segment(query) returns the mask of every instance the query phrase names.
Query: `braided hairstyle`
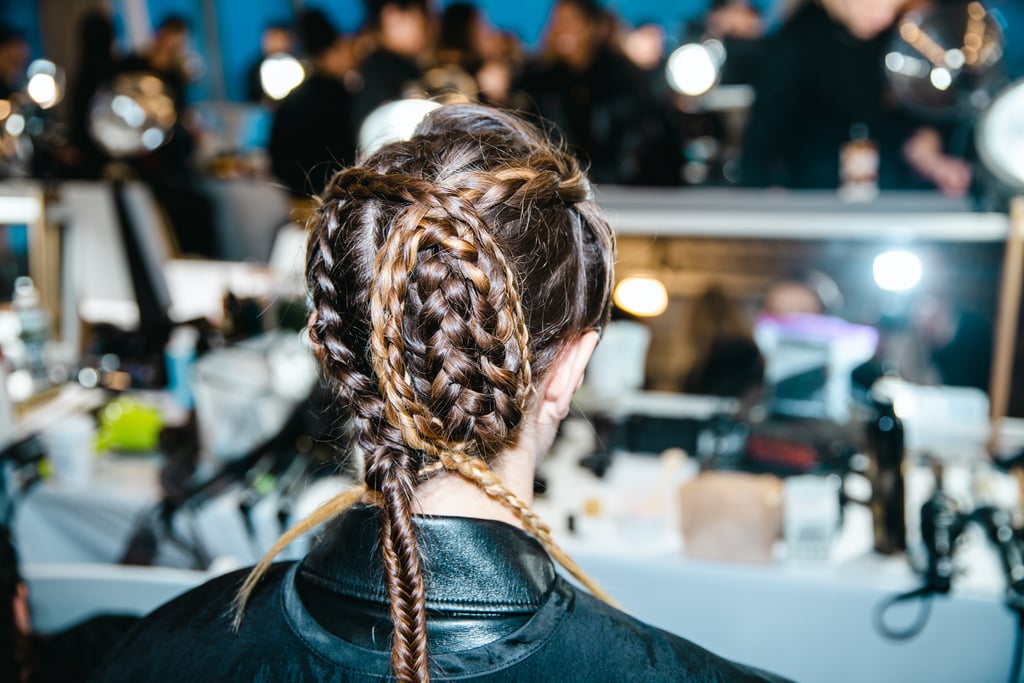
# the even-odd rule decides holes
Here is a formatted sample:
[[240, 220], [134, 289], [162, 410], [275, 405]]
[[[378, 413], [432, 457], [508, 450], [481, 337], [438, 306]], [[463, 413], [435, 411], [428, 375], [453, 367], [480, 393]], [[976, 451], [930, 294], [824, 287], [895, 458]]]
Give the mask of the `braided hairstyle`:
[[339, 172], [328, 185], [311, 220], [306, 270], [314, 310], [308, 328], [324, 372], [348, 414], [352, 440], [364, 463], [364, 485], [333, 499], [279, 540], [245, 583], [237, 600], [236, 625], [250, 593], [274, 555], [290, 541], [361, 499], [381, 507], [380, 541], [392, 626], [392, 668], [398, 681], [429, 681], [424, 583], [412, 510], [416, 485], [443, 470], [461, 476], [509, 507], [552, 556], [601, 598], [608, 599], [553, 542], [549, 529], [489, 466], [496, 456], [515, 446], [534, 397], [534, 378], [543, 377], [563, 348], [589, 330], [600, 329], [608, 319], [614, 257], [614, 235], [593, 200], [590, 184], [573, 156], [512, 115], [478, 105], [446, 105], [428, 114], [410, 140], [386, 145], [359, 166]]

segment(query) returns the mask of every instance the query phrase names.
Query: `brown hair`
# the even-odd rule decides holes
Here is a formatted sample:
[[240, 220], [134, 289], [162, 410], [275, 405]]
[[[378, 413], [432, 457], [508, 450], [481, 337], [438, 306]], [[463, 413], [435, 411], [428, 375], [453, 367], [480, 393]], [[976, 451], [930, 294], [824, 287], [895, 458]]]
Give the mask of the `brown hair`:
[[381, 546], [393, 628], [392, 667], [399, 682], [429, 680], [423, 576], [411, 509], [416, 485], [443, 469], [463, 477], [509, 507], [557, 560], [601, 598], [608, 599], [553, 542], [549, 529], [501, 480], [488, 463], [516, 444], [532, 399], [535, 377], [542, 377], [568, 343], [607, 323], [614, 256], [614, 235], [593, 200], [590, 184], [574, 157], [531, 126], [509, 114], [476, 105], [445, 105], [427, 116], [412, 139], [383, 147], [358, 167], [340, 171], [328, 185], [311, 220], [306, 272], [314, 309], [309, 330], [325, 375], [348, 413], [353, 441], [364, 462], [364, 486], [335, 498], [284, 536], [251, 574], [238, 597], [238, 620], [250, 593], [274, 555], [290, 541], [362, 498], [381, 507]]

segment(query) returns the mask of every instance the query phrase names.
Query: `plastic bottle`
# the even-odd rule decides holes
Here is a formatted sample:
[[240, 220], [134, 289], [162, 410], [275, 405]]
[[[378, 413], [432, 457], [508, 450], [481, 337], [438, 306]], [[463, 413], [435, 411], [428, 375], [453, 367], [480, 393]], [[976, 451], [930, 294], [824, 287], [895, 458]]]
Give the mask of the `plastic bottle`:
[[850, 202], [865, 202], [874, 200], [878, 196], [879, 150], [877, 143], [870, 139], [868, 128], [864, 123], [854, 123], [850, 129], [850, 141], [844, 144], [840, 150], [839, 169], [840, 180], [839, 195], [842, 200]]
[[197, 344], [199, 340], [199, 331], [193, 326], [182, 326], [174, 329], [165, 348], [165, 359], [167, 370], [168, 384], [167, 389], [178, 405], [185, 410], [193, 409], [192, 372], [197, 356]]

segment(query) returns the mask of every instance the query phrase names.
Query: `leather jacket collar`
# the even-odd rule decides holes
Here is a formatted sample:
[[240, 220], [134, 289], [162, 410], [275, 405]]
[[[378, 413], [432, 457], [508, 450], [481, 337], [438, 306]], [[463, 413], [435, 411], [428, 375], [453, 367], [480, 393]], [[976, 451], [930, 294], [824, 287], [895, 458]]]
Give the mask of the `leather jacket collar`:
[[[429, 636], [434, 653], [463, 650], [495, 641], [520, 628], [545, 601], [557, 577], [552, 562], [540, 544], [523, 531], [498, 521], [453, 517], [420, 517], [416, 518], [425, 577]], [[358, 505], [327, 525], [322, 538], [299, 566], [294, 584], [305, 608], [323, 628], [346, 641], [378, 651], [389, 648], [390, 624], [380, 556], [378, 508]]]

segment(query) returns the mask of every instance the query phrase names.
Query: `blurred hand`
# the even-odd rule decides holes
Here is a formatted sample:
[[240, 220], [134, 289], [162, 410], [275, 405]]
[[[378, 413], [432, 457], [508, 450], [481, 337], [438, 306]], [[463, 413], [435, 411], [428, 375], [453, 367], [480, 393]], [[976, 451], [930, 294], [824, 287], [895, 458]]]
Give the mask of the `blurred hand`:
[[712, 12], [706, 19], [706, 31], [709, 36], [719, 38], [724, 38], [728, 37], [749, 40], [756, 40], [764, 35], [764, 23], [755, 9], [745, 2], [734, 2]]
[[944, 195], [957, 198], [965, 196], [971, 186], [972, 170], [971, 166], [966, 160], [956, 157], [945, 156], [937, 160], [932, 170], [931, 178], [937, 187]]
[[965, 159], [948, 155], [943, 152], [941, 137], [934, 128], [926, 127], [917, 130], [905, 143], [903, 149], [904, 158], [913, 170], [933, 183], [944, 195], [952, 197], [963, 197], [970, 188], [972, 174], [971, 165]]

